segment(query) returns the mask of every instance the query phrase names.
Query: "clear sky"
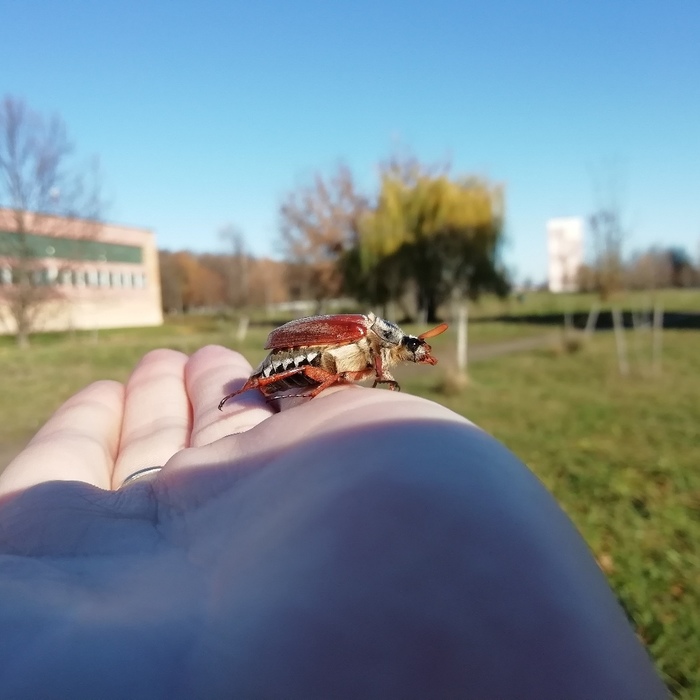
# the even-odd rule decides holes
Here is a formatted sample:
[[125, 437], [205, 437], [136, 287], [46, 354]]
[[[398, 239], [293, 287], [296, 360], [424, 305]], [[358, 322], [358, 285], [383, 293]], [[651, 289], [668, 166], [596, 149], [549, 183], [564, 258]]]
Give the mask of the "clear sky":
[[155, 229], [161, 248], [222, 251], [218, 230], [229, 222], [241, 227], [254, 254], [274, 254], [280, 197], [318, 171], [327, 173], [341, 160], [349, 164], [360, 182], [373, 187], [377, 165], [399, 143], [427, 163], [451, 158], [455, 172], [484, 175], [507, 186], [507, 261], [520, 279], [546, 277], [545, 221], [552, 216], [587, 216], [596, 203], [594, 180], [611, 178], [629, 228], [628, 251], [658, 243], [684, 245], [696, 260], [700, 246], [700, 0], [489, 0], [477, 3], [466, 0], [357, 0], [343, 4], [331, 0], [154, 2], [127, 0], [0, 0], [0, 93], [22, 97], [37, 111], [61, 115], [80, 154], [100, 156], [109, 221]]

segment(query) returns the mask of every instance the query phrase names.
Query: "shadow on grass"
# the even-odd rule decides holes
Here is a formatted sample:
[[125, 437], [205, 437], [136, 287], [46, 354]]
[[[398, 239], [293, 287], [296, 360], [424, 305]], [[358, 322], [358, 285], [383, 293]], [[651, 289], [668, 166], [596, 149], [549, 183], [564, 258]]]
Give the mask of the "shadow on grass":
[[[505, 315], [474, 318], [471, 323], [484, 323], [493, 322], [553, 326], [562, 326], [565, 322], [565, 313], [544, 313], [542, 314]], [[700, 313], [694, 312], [663, 312], [663, 327], [667, 329], [688, 330], [700, 330]], [[631, 328], [635, 326], [634, 314], [637, 315], [638, 323], [649, 325], [654, 321], [651, 313], [643, 314], [623, 309], [622, 314], [623, 323], [626, 328]], [[601, 310], [598, 315], [595, 326], [595, 330], [613, 330], [613, 319], [611, 310]], [[581, 329], [585, 328], [589, 316], [588, 312], [576, 312], [571, 314], [571, 320], [573, 327]]]

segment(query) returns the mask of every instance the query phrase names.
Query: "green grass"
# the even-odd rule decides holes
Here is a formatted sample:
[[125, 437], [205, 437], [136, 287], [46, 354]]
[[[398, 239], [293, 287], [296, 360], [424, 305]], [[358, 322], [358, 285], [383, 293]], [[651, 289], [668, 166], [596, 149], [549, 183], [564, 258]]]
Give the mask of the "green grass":
[[577, 353], [568, 354], [555, 347], [491, 360], [472, 365], [468, 389], [460, 396], [442, 396], [436, 389], [437, 380], [424, 373], [405, 382], [405, 389], [439, 400], [495, 435], [529, 465], [559, 501], [587, 540], [672, 691], [682, 698], [700, 698], [700, 416], [700, 333], [680, 331], [665, 331], [662, 373], [651, 375], [649, 332], [637, 338], [627, 331], [632, 373], [626, 377], [619, 376], [613, 333], [600, 333]]
[[[470, 384], [462, 395], [441, 394], [437, 388], [454, 355], [454, 333], [447, 333], [430, 340], [441, 363], [436, 367], [407, 367], [397, 373], [404, 389], [440, 401], [490, 431], [531, 467], [575, 522], [592, 549], [670, 688], [682, 699], [700, 698], [700, 673], [697, 662], [700, 645], [700, 348], [698, 331], [665, 331], [662, 373], [650, 373], [651, 340], [648, 330], [638, 334], [626, 331], [632, 372], [626, 378], [618, 374], [613, 333], [599, 333], [577, 352], [569, 353], [554, 345], [539, 350], [482, 361], [470, 367]], [[150, 348], [164, 346], [191, 352], [209, 342], [235, 346], [235, 324], [208, 316], [169, 321], [163, 328], [104, 331], [96, 337], [90, 334], [40, 336], [28, 351], [19, 352], [9, 339], [0, 339], [0, 363], [3, 368], [3, 390], [0, 396], [0, 445], [18, 445], [28, 438], [64, 399], [93, 380], [105, 378], [125, 380], [137, 360]], [[470, 344], [477, 345], [551, 333], [553, 328], [499, 323], [475, 323], [470, 326]], [[241, 349], [254, 365], [263, 355], [262, 345], [271, 327], [253, 326]], [[675, 308], [689, 308], [694, 296], [680, 297]], [[664, 308], [673, 308], [667, 297]]]

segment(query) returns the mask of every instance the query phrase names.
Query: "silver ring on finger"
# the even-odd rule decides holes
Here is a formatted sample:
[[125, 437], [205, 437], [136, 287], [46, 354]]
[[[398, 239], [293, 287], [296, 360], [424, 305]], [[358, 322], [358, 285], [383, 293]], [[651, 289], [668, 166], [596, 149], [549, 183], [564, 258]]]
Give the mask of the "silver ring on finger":
[[154, 478], [159, 471], [164, 467], [160, 466], [149, 466], [141, 469], [127, 476], [122, 483], [120, 488], [122, 488], [133, 482], [138, 480]]

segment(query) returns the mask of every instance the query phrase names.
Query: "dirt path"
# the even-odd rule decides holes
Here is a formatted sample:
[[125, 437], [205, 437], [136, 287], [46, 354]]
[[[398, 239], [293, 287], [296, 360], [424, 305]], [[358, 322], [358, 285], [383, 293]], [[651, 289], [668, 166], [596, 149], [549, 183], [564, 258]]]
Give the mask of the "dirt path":
[[561, 333], [548, 333], [548, 334], [516, 339], [495, 343], [474, 345], [468, 348], [468, 358], [469, 362], [489, 359], [500, 356], [520, 352], [524, 352], [549, 346], [561, 339]]

